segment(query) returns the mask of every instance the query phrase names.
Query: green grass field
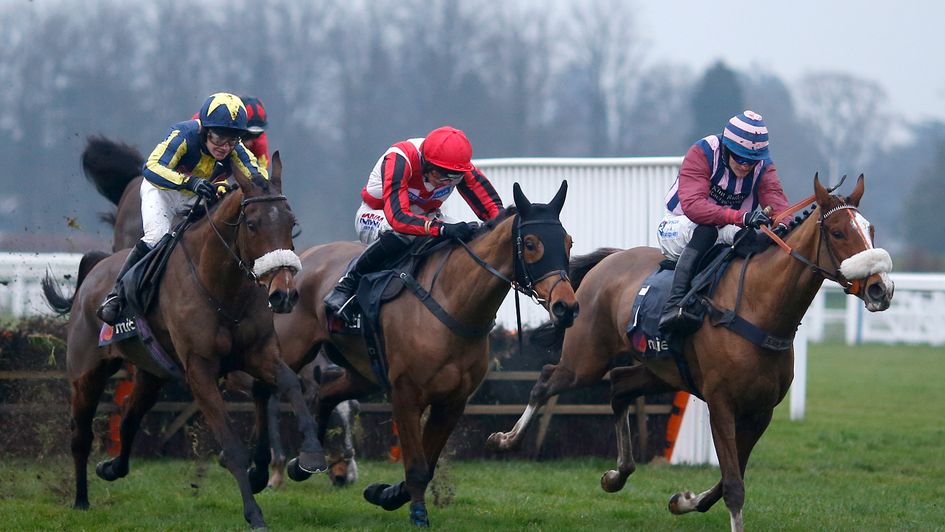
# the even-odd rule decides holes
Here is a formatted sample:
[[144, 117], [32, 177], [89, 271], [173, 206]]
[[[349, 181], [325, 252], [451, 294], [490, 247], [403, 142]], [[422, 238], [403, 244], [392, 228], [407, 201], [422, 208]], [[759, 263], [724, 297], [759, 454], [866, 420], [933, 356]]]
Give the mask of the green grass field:
[[[755, 450], [746, 477], [745, 525], [752, 530], [945, 530], [945, 361], [944, 348], [867, 346], [855, 348], [830, 344], [812, 346], [809, 355], [807, 415], [803, 422], [789, 422], [786, 402], [776, 411], [775, 420]], [[669, 496], [680, 490], [703, 491], [719, 479], [716, 468], [642, 465], [622, 492], [608, 495], [599, 488], [599, 475], [613, 465], [611, 460], [589, 459], [544, 462], [508, 461], [451, 462], [442, 467], [427, 499], [432, 526], [441, 530], [724, 530], [729, 527], [727, 510], [721, 502], [705, 514], [672, 515], [665, 509]], [[110, 484], [96, 478], [90, 467], [90, 512], [72, 511], [72, 458], [63, 456], [32, 462], [21, 460], [0, 464], [0, 528], [12, 530], [246, 530], [236, 486], [229, 474], [212, 462], [134, 460], [129, 477]], [[369, 461], [361, 465], [361, 483], [349, 489], [332, 489], [324, 477], [289, 485], [280, 492], [264, 492], [257, 497], [272, 530], [409, 530], [406, 508], [388, 513], [364, 502], [360, 493], [369, 482], [396, 482], [403, 476], [401, 465]], [[571, 434], [556, 437], [587, 438], [595, 436]]]

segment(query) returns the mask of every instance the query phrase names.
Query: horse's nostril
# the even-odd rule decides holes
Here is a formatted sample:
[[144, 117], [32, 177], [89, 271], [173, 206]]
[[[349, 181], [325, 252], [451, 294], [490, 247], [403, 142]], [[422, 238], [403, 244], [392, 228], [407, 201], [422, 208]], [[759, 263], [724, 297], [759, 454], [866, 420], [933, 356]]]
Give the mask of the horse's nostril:
[[882, 298], [885, 294], [885, 290], [881, 283], [875, 283], [867, 286], [867, 294], [869, 299], [874, 300], [878, 300]]
[[268, 299], [270, 307], [277, 310], [281, 308], [286, 298], [285, 292], [278, 290], [269, 295]]

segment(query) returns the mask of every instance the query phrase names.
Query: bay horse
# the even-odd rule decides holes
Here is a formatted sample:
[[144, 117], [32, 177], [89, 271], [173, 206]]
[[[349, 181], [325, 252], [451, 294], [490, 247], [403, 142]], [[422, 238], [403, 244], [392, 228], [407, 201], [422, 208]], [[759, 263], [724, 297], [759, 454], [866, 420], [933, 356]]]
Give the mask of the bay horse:
[[[436, 317], [408, 288], [380, 309], [382, 340], [387, 356], [387, 373], [374, 372], [366, 344], [360, 335], [330, 333], [323, 299], [346, 269], [347, 264], [365, 248], [357, 242], [338, 242], [312, 247], [301, 255], [303, 267], [299, 277], [300, 302], [294, 312], [276, 317], [276, 327], [282, 342], [284, 361], [297, 370], [324, 348], [332, 360], [347, 369], [342, 377], [322, 385], [317, 416], [319, 427], [337, 403], [384, 389], [389, 394], [394, 422], [398, 428], [406, 479], [394, 485], [372, 484], [363, 493], [368, 501], [390, 511], [410, 502], [410, 521], [417, 526], [429, 526], [424, 494], [445, 444], [463, 412], [468, 399], [481, 383], [488, 368], [488, 334], [498, 309], [512, 284], [542, 301], [555, 324], [568, 328], [579, 310], [566, 273], [572, 241], [558, 219], [568, 189], [564, 181], [550, 204], [531, 204], [516, 182], [513, 188], [515, 204], [484, 226], [464, 248], [449, 246], [426, 257], [415, 279], [452, 319]], [[464, 325], [464, 332], [454, 324]]]
[[[131, 248], [143, 235], [141, 213], [140, 188], [142, 179], [141, 172], [144, 161], [142, 154], [133, 146], [101, 136], [90, 136], [81, 156], [82, 171], [99, 193], [117, 207], [116, 212], [102, 215], [102, 219], [113, 226], [113, 251]], [[330, 437], [322, 442], [329, 460], [329, 478], [334, 486], [344, 486], [355, 482], [359, 475], [354, 455], [353, 434], [352, 430], [354, 413], [360, 409], [357, 401], [340, 403], [326, 421], [326, 432]], [[283, 484], [286, 460], [278, 428], [279, 403], [270, 406], [270, 440], [272, 447], [271, 475], [268, 483], [269, 487], [278, 488]], [[229, 373], [226, 378], [226, 388], [252, 396], [252, 377], [239, 371]], [[313, 409], [318, 385], [314, 380], [312, 372], [300, 371], [306, 398]], [[330, 364], [322, 353], [313, 363], [314, 367], [326, 368]]]
[[[618, 467], [603, 474], [601, 485], [606, 492], [620, 491], [634, 469], [628, 413], [636, 397], [679, 390], [700, 394], [708, 404], [713, 439], [718, 456], [722, 478], [714, 487], [697, 495], [687, 491], [673, 495], [668, 506], [673, 514], [707, 510], [724, 497], [733, 530], [743, 530], [744, 474], [751, 451], [770, 422], [774, 408], [783, 399], [793, 379], [793, 348], [772, 352], [709, 320], [684, 342], [684, 355], [692, 380], [683, 375], [673, 358], [640, 357], [645, 346], [635, 346], [626, 333], [634, 300], [645, 279], [664, 258], [659, 249], [642, 247], [625, 250], [604, 249], [572, 261], [571, 276], [583, 312], [568, 331], [544, 327], [544, 332], [558, 333], [555, 339], [562, 352], [559, 364], [545, 366], [531, 391], [528, 406], [511, 431], [491, 434], [486, 445], [499, 452], [517, 448], [540, 408], [555, 394], [598, 382], [621, 355], [630, 355], [640, 361], [634, 365], [610, 369], [612, 406], [617, 436]], [[804, 207], [816, 199], [816, 205], [809, 217], [792, 229], [779, 246], [772, 246], [747, 261], [737, 258], [723, 276], [710, 299], [714, 306], [738, 310], [738, 315], [772, 335], [790, 340], [824, 280], [828, 278], [863, 300], [868, 311], [884, 311], [889, 305], [895, 287], [886, 273], [893, 267], [887, 251], [873, 247], [874, 228], [857, 209], [865, 188], [862, 174], [849, 198], [831, 195], [814, 175], [814, 196], [801, 203]]]
[[[255, 528], [266, 528], [262, 512], [252, 495], [265, 488], [270, 457], [267, 428], [267, 403], [274, 390], [290, 398], [303, 438], [302, 451], [293, 463], [306, 472], [324, 471], [326, 464], [317, 436], [318, 429], [304, 401], [297, 376], [281, 361], [279, 343], [273, 325], [273, 312], [288, 313], [299, 298], [294, 278], [300, 264], [291, 244], [295, 217], [282, 193], [282, 165], [278, 154], [274, 154], [271, 181], [236, 174], [238, 187], [186, 231], [171, 254], [156, 299], [146, 317], [154, 337], [183, 370], [184, 378], [222, 451], [221, 462], [235, 477], [242, 497], [244, 518]], [[127, 341], [99, 348], [100, 321], [94, 313], [113, 283], [127, 253], [123, 251], [103, 259], [95, 253], [82, 260], [76, 293], [69, 299], [63, 298], [49, 278], [43, 289], [51, 305], [61, 313], [71, 313], [67, 331], [67, 375], [71, 385], [72, 421], [72, 449], [76, 479], [75, 509], [88, 509], [86, 466], [92, 443], [92, 419], [107, 380], [125, 363]], [[147, 371], [136, 370], [134, 388], [122, 414], [120, 455], [95, 467], [98, 476], [111, 482], [128, 474], [131, 447], [143, 416], [154, 404], [165, 381]], [[257, 420], [256, 446], [250, 456], [230, 427], [218, 383], [220, 376], [233, 370], [243, 370], [258, 380], [253, 389]]]

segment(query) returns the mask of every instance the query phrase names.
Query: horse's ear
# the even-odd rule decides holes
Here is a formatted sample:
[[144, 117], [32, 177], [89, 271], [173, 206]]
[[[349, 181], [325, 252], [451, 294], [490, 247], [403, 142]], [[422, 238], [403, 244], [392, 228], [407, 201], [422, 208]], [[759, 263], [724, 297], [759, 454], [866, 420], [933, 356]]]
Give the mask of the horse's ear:
[[513, 196], [514, 202], [521, 216], [527, 219], [532, 205], [522, 191], [518, 182], [513, 183]]
[[563, 180], [555, 196], [548, 205], [553, 208], [557, 216], [559, 216], [563, 206], [566, 196], [568, 188], [568, 184], [566, 180]]
[[822, 209], [826, 207], [827, 203], [829, 202], [830, 194], [821, 183], [819, 179], [819, 173], [815, 173], [814, 180], [815, 197], [817, 202], [821, 207]]
[[861, 173], [858, 178], [854, 189], [850, 196], [846, 199], [848, 203], [854, 206], [859, 206], [860, 201], [865, 189], [864, 179], [864, 175]]
[[282, 189], [282, 165], [279, 151], [273, 152], [273, 154], [269, 169], [270, 177], [270, 181], [280, 192]]

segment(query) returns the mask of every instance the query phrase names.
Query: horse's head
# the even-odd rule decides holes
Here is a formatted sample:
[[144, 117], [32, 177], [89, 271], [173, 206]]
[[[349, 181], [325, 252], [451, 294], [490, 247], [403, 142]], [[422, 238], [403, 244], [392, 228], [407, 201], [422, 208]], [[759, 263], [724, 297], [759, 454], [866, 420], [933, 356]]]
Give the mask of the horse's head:
[[238, 222], [237, 248], [241, 259], [248, 264], [252, 264], [252, 275], [258, 283], [267, 288], [269, 305], [276, 313], [289, 313], [300, 298], [293, 277], [301, 268], [300, 260], [293, 250], [292, 234], [296, 219], [282, 190], [282, 167], [279, 152], [274, 152], [272, 160], [270, 181], [266, 181], [259, 178], [252, 179], [238, 170], [234, 171], [234, 176], [243, 194]]
[[518, 214], [514, 229], [514, 238], [516, 254], [515, 265], [515, 281], [521, 288], [536, 295], [548, 310], [554, 324], [558, 327], [570, 327], [579, 313], [579, 306], [568, 277], [568, 272], [572, 240], [558, 219], [567, 193], [567, 182], [563, 181], [558, 191], [549, 204], [533, 204], [526, 197], [517, 182], [513, 187], [513, 195]]
[[847, 292], [855, 295], [864, 301], [867, 309], [873, 312], [888, 309], [894, 290], [894, 285], [888, 275], [892, 268], [892, 262], [887, 250], [873, 247], [874, 227], [857, 209], [864, 190], [864, 178], [861, 174], [851, 195], [845, 198], [832, 195], [821, 184], [816, 174], [814, 179], [815, 195], [820, 214], [819, 221], [822, 247], [826, 247], [826, 254], [820, 254], [820, 261], [829, 260], [830, 264], [820, 264], [826, 269], [836, 271], [837, 279]]

